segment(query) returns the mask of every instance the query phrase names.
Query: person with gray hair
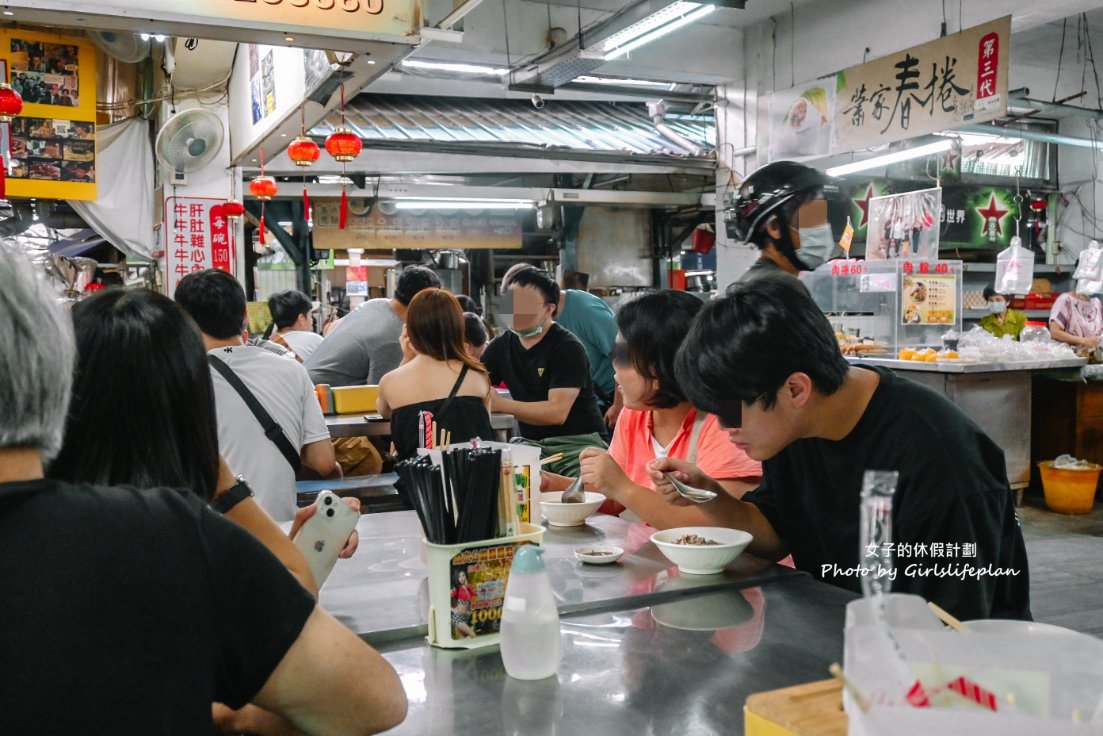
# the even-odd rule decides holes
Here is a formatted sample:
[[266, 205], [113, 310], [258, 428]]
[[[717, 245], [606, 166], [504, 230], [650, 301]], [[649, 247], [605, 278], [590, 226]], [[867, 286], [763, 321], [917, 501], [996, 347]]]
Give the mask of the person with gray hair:
[[0, 451], [19, 452], [28, 460], [37, 454], [43, 463], [52, 460], [60, 450], [69, 400], [75, 351], [72, 327], [67, 315], [53, 303], [54, 299], [30, 262], [8, 245], [0, 244], [0, 388]]
[[[5, 604], [0, 608], [0, 661], [14, 674], [0, 691], [0, 708], [8, 731], [24, 733], [211, 733], [213, 701], [238, 709], [250, 702], [281, 716], [305, 733], [373, 733], [391, 728], [405, 717], [406, 699], [395, 671], [373, 650], [320, 608], [280, 562], [246, 531], [218, 514], [194, 491], [81, 484], [44, 478], [44, 467], [59, 450], [65, 423], [74, 357], [74, 340], [68, 317], [23, 255], [0, 243], [0, 576], [5, 586]], [[65, 692], [65, 708], [57, 707], [58, 692]]]

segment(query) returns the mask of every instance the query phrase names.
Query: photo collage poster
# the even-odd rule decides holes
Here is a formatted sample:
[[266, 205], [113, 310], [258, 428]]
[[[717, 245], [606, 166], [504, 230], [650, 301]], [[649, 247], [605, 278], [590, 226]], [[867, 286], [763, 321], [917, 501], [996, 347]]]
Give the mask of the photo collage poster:
[[0, 67], [2, 76], [23, 99], [24, 109], [8, 126], [9, 159], [9, 195], [53, 199], [95, 200], [97, 173], [95, 55], [86, 39], [72, 38], [13, 27], [0, 33]]

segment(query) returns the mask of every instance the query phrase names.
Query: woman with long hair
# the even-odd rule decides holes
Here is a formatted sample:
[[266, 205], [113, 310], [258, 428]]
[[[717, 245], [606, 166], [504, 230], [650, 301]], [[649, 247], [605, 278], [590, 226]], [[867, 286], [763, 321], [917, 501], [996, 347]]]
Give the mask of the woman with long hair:
[[[109, 289], [78, 303], [71, 309], [78, 353], [62, 449], [50, 466], [47, 476], [74, 483], [151, 488], [168, 487], [194, 492], [253, 535], [272, 552], [312, 595], [317, 596], [317, 587], [305, 559], [289, 539], [314, 512], [314, 506], [299, 511], [287, 536], [253, 499], [247, 485], [235, 476], [219, 453], [213, 388], [201, 333], [190, 317], [172, 299], [145, 289]], [[213, 713], [217, 724], [233, 731], [242, 723], [250, 723], [259, 732], [280, 732], [283, 720], [252, 705], [236, 711], [216, 703]], [[341, 554], [349, 557], [357, 546], [355, 536]]]
[[399, 459], [410, 458], [424, 442], [418, 424], [419, 412], [431, 412], [439, 432], [448, 432], [452, 442], [461, 442], [477, 437], [490, 440], [493, 436], [489, 413], [491, 388], [485, 367], [469, 355], [465, 346], [464, 317], [459, 303], [453, 295], [441, 289], [431, 288], [419, 292], [409, 303], [405, 328], [401, 339], [405, 358], [401, 365], [380, 379], [378, 412], [391, 420], [392, 437]]
[[[77, 362], [62, 449], [50, 467], [48, 476], [71, 482], [151, 488], [162, 487], [186, 489], [225, 509], [228, 499], [216, 500], [239, 483], [219, 453], [213, 389], [202, 336], [191, 318], [172, 299], [145, 289], [114, 289], [103, 291], [74, 305], [72, 315], [77, 346]], [[304, 557], [247, 492], [234, 492], [245, 497], [223, 513], [255, 535], [314, 595], [318, 592]], [[306, 518], [296, 518], [296, 528]]]

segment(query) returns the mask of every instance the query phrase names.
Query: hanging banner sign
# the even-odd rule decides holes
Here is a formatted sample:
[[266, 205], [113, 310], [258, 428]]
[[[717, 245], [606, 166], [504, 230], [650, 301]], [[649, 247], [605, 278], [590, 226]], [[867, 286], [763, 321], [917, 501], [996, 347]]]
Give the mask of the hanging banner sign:
[[345, 229], [339, 229], [339, 201], [318, 198], [313, 203], [314, 226], [313, 235], [314, 247], [318, 249], [362, 248], [368, 250], [417, 249], [519, 249], [522, 245], [521, 217], [517, 212], [507, 210], [394, 210], [391, 202], [375, 203], [365, 215], [358, 216], [356, 210], [360, 200], [350, 200], [351, 213]]
[[164, 211], [166, 289], [168, 296], [172, 296], [179, 281], [190, 273], [216, 267], [233, 274], [236, 260], [231, 225], [223, 210], [224, 200], [212, 198], [174, 197], [165, 198]]
[[1005, 113], [1008, 101], [1008, 69], [1011, 16], [1006, 17], [847, 69], [840, 73], [835, 112], [835, 153], [847, 152], [997, 118]]

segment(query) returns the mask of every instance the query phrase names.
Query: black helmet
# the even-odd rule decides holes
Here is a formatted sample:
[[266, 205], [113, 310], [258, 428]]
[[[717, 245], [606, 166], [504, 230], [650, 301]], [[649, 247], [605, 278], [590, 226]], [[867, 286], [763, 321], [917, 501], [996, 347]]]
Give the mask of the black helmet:
[[759, 168], [744, 180], [726, 217], [729, 237], [744, 242], [749, 242], [763, 223], [783, 205], [802, 195], [812, 196], [822, 191], [830, 195], [839, 192], [836, 180], [813, 168], [790, 161], [778, 161]]

